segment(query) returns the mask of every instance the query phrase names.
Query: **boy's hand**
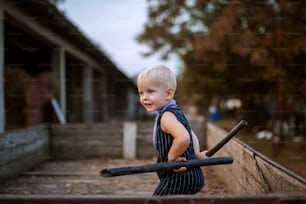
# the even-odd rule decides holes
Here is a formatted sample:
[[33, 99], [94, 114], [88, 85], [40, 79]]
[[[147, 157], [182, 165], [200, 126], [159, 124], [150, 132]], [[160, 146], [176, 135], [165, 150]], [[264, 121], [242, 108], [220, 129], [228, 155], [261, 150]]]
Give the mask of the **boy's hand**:
[[206, 153], [209, 151], [207, 150], [203, 150], [205, 151], [197, 152], [195, 153], [195, 157], [198, 159], [203, 159], [207, 158]]
[[[173, 171], [177, 173], [184, 172], [188, 170], [187, 167], [182, 167], [178, 169], [174, 169]], [[179, 157], [175, 160], [174, 161], [174, 162], [181, 161], [186, 161], [188, 160], [184, 157]]]

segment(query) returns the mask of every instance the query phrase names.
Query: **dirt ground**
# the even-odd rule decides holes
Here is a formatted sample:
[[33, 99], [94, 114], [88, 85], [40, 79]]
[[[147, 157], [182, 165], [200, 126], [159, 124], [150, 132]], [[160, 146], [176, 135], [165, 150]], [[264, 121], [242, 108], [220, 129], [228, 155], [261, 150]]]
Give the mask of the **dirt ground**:
[[[0, 185], [0, 194], [16, 194], [20, 195], [39, 194], [67, 194], [90, 195], [98, 194], [105, 195], [151, 195], [158, 183], [158, 179], [155, 173], [148, 173], [129, 175], [105, 178], [101, 177], [99, 173], [102, 169], [109, 168], [133, 165], [139, 165], [153, 163], [155, 161], [147, 159], [141, 160], [111, 159], [113, 160], [85, 160], [63, 161], [49, 161], [38, 166], [35, 169], [25, 172], [17, 178], [6, 181]], [[215, 176], [213, 171], [208, 167], [204, 167], [203, 170], [205, 177], [205, 187], [196, 195], [224, 195], [229, 193], [221, 182]]]

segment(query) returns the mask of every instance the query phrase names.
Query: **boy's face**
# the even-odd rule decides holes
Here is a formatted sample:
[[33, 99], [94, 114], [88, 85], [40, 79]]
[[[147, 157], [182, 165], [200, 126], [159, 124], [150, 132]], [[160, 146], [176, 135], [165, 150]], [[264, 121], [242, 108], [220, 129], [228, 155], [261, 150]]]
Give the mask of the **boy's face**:
[[148, 78], [144, 78], [139, 80], [137, 84], [138, 88], [138, 92], [140, 97], [140, 103], [145, 107], [148, 112], [156, 111], [165, 105], [173, 98], [174, 90], [171, 88], [167, 88], [160, 84], [152, 79]]

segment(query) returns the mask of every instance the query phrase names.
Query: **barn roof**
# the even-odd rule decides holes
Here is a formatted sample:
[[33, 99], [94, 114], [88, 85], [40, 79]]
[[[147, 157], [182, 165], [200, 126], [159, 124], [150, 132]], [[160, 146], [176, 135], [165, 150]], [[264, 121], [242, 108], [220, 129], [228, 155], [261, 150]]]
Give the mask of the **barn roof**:
[[97, 69], [103, 70], [107, 69], [120, 80], [133, 82], [129, 78], [120, 71], [117, 67], [101, 49], [87, 38], [75, 25], [66, 18], [64, 14], [59, 11], [54, 5], [45, 0], [2, 0], [0, 3], [4, 8], [7, 15], [15, 19], [19, 26], [21, 26], [32, 34], [45, 43], [49, 43], [53, 46], [61, 47], [74, 56]]

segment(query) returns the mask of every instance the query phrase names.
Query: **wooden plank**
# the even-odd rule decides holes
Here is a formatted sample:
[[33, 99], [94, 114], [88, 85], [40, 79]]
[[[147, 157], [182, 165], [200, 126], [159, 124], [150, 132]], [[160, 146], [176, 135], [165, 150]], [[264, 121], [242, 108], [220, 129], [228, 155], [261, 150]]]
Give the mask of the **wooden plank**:
[[157, 156], [157, 153], [153, 146], [152, 137], [153, 128], [154, 124], [154, 121], [150, 121], [146, 122], [138, 122], [137, 124], [138, 128], [137, 133], [137, 158], [151, 158]]
[[[215, 156], [232, 156], [235, 162], [231, 165], [213, 167], [218, 175], [233, 193], [244, 194], [270, 193], [289, 192], [306, 192], [306, 181], [294, 173], [275, 163], [245, 144], [237, 138], [233, 138], [230, 142], [223, 147]], [[207, 141], [208, 149], [213, 146], [225, 136], [226, 132], [210, 123], [207, 124]]]
[[76, 124], [54, 125], [51, 126], [52, 137], [51, 138], [51, 149], [52, 157], [56, 159], [75, 159], [98, 158], [106, 157], [109, 158], [118, 158], [122, 157], [123, 151], [122, 147], [123, 143], [123, 123], [117, 123], [115, 124], [111, 123], [99, 123], [95, 124]]
[[261, 195], [244, 195], [222, 196], [215, 196], [211, 195], [201, 196], [167, 196], [163, 197], [153, 196], [117, 195], [4, 195], [0, 197], [0, 203], [12, 204], [27, 203], [37, 204], [50, 203], [63, 203], [67, 204], [74, 203], [79, 203], [77, 204], [85, 203], [124, 204], [146, 204], [150, 203], [177, 204], [209, 204], [213, 203], [220, 204], [246, 203], [251, 204], [257, 204], [261, 203], [270, 204], [297, 203], [306, 203], [306, 194], [275, 194], [269, 195], [265, 194]]
[[38, 126], [40, 127], [28, 128], [24, 130], [9, 131], [0, 135], [0, 181], [13, 177], [30, 168], [31, 168], [45, 160], [49, 159], [49, 134], [47, 126]]
[[63, 133], [68, 133], [72, 132], [73, 133], [77, 132], [82, 133], [107, 133], [118, 132], [118, 129], [122, 129], [123, 125], [122, 123], [105, 123], [85, 124], [81, 124], [75, 123], [73, 124], [58, 125], [52, 124], [51, 127], [51, 132], [55, 134], [53, 135], [57, 135]]
[[[281, 166], [271, 161], [267, 161], [264, 157], [256, 155], [255, 158], [257, 162], [258, 166], [258, 170], [268, 186], [267, 187], [275, 192], [306, 192], [306, 182], [304, 178], [298, 176]], [[272, 174], [270, 173], [273, 172]]]
[[[0, 57], [0, 122], [0, 133], [4, 132], [5, 130], [5, 123], [2, 121], [6, 121], [6, 115], [5, 117], [6, 111], [5, 103], [8, 103], [6, 102], [5, 101], [5, 86], [4, 67], [5, 61], [4, 63], [5, 57], [5, 52], [1, 52]], [[4, 37], [4, 20], [1, 20], [0, 23], [0, 46], [2, 49], [5, 48]], [[4, 19], [4, 11], [2, 7], [0, 7], [0, 19]]]

